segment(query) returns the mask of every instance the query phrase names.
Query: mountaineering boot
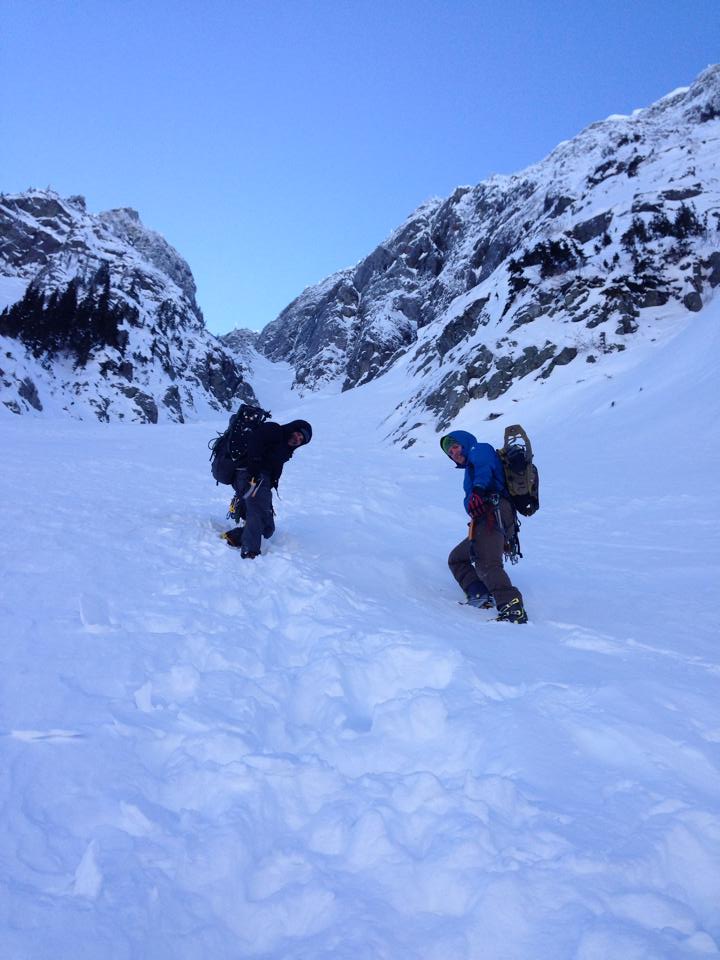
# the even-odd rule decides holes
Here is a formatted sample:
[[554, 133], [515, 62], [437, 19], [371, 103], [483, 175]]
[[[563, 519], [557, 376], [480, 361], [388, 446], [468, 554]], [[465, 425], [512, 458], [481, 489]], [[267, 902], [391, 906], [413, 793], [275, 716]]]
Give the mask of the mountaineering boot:
[[528, 618], [520, 599], [516, 597], [512, 600], [500, 608], [498, 612], [497, 621], [504, 621], [519, 624], [524, 624], [528, 622]]
[[222, 534], [222, 538], [226, 541], [229, 546], [237, 548], [241, 546], [242, 531], [243, 527], [236, 527]]
[[464, 605], [468, 605], [480, 609], [491, 609], [494, 605], [494, 600], [483, 582], [478, 579], [474, 579], [465, 589], [466, 596], [465, 600], [460, 602]]
[[468, 592], [466, 599], [465, 604], [478, 609], [490, 609], [494, 606], [494, 602], [492, 596], [486, 592], [472, 593]]

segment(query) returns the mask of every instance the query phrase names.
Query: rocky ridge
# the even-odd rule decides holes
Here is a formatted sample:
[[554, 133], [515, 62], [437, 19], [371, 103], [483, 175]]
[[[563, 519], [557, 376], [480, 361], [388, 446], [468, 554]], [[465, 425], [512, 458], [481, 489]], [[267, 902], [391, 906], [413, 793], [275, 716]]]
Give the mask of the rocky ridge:
[[545, 160], [513, 176], [495, 176], [473, 187], [459, 187], [448, 199], [426, 202], [363, 261], [306, 290], [262, 331], [257, 347], [271, 359], [288, 361], [296, 368], [295, 389], [350, 389], [384, 374], [403, 358], [414, 389], [396, 436], [406, 439], [415, 420], [431, 420], [442, 430], [470, 399], [498, 399], [522, 378], [548, 379], [559, 366], [601, 364], [605, 356], [667, 332], [668, 320], [700, 311], [720, 282], [720, 65], [706, 70], [694, 83], [629, 116], [615, 116], [591, 125], [574, 139], [560, 144]]
[[257, 357], [257, 347], [259, 332], [245, 328], [237, 328], [228, 333], [219, 335], [218, 339], [231, 354], [236, 357], [240, 364], [251, 373], [253, 357]]
[[195, 282], [188, 264], [161, 235], [144, 227], [136, 211], [122, 208], [97, 215], [88, 214], [83, 197], [62, 198], [52, 190], [31, 190], [20, 194], [0, 196], [0, 308], [21, 300], [30, 289], [53, 303], [72, 284], [81, 298], [104, 271], [111, 306], [122, 308], [126, 317], [112, 343], [97, 346], [81, 359], [64, 349], [52, 353], [30, 348], [20, 337], [0, 336], [0, 399], [3, 409], [18, 413], [49, 411], [79, 418], [118, 419], [146, 422], [165, 420], [180, 422], [230, 409], [240, 399], [255, 399], [236, 356], [207, 331], [196, 297]]

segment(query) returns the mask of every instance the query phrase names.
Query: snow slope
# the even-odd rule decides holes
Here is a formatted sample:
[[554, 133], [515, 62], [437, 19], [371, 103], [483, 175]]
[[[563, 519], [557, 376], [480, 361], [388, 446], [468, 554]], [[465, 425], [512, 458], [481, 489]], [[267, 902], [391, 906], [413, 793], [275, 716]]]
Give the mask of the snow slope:
[[302, 414], [314, 423], [314, 440], [287, 465], [277, 506], [278, 532], [258, 561], [244, 561], [221, 542], [228, 496], [210, 480], [205, 443], [217, 424], [96, 424], [21, 418], [0, 420], [3, 447], [0, 606], [3, 624], [1, 712], [0, 956], [9, 960], [174, 960], [260, 958], [267, 960], [641, 960], [710, 957], [720, 954], [720, 746], [718, 626], [720, 415], [716, 376], [719, 310], [708, 307], [666, 345], [648, 345], [642, 359], [614, 356], [603, 380], [577, 385], [568, 367], [498, 420], [482, 422], [494, 405], [474, 400], [457, 424], [499, 444], [505, 422], [521, 421], [534, 439], [542, 480], [542, 510], [522, 527], [525, 560], [513, 570], [532, 620], [525, 628], [486, 621], [488, 615], [463, 607], [444, 561], [465, 531], [459, 478], [428, 428], [408, 452], [384, 440], [407, 386], [400, 370], [343, 395], [291, 395], [292, 370], [257, 359], [254, 388], [279, 420]]

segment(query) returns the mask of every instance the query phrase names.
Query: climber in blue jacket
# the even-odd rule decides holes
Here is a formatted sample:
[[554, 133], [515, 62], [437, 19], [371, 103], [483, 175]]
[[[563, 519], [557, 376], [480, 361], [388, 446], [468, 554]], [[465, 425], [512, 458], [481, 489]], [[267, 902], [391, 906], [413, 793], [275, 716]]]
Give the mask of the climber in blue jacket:
[[459, 429], [441, 437], [441, 448], [464, 474], [464, 508], [471, 519], [469, 535], [450, 552], [448, 563], [451, 571], [472, 606], [486, 606], [491, 594], [498, 611], [498, 620], [521, 624], [528, 621], [521, 593], [512, 583], [503, 566], [504, 545], [515, 532], [515, 513], [506, 487], [503, 466], [495, 449], [489, 443], [481, 443], [470, 433]]

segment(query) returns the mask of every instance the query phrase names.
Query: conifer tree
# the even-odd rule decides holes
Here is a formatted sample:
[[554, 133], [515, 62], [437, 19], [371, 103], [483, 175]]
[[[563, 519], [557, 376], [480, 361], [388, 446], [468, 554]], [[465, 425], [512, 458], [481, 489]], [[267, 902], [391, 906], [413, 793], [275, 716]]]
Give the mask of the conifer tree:
[[68, 285], [58, 298], [55, 322], [57, 349], [67, 350], [71, 346], [76, 325], [76, 318], [78, 307], [78, 281], [76, 277], [71, 279]]

